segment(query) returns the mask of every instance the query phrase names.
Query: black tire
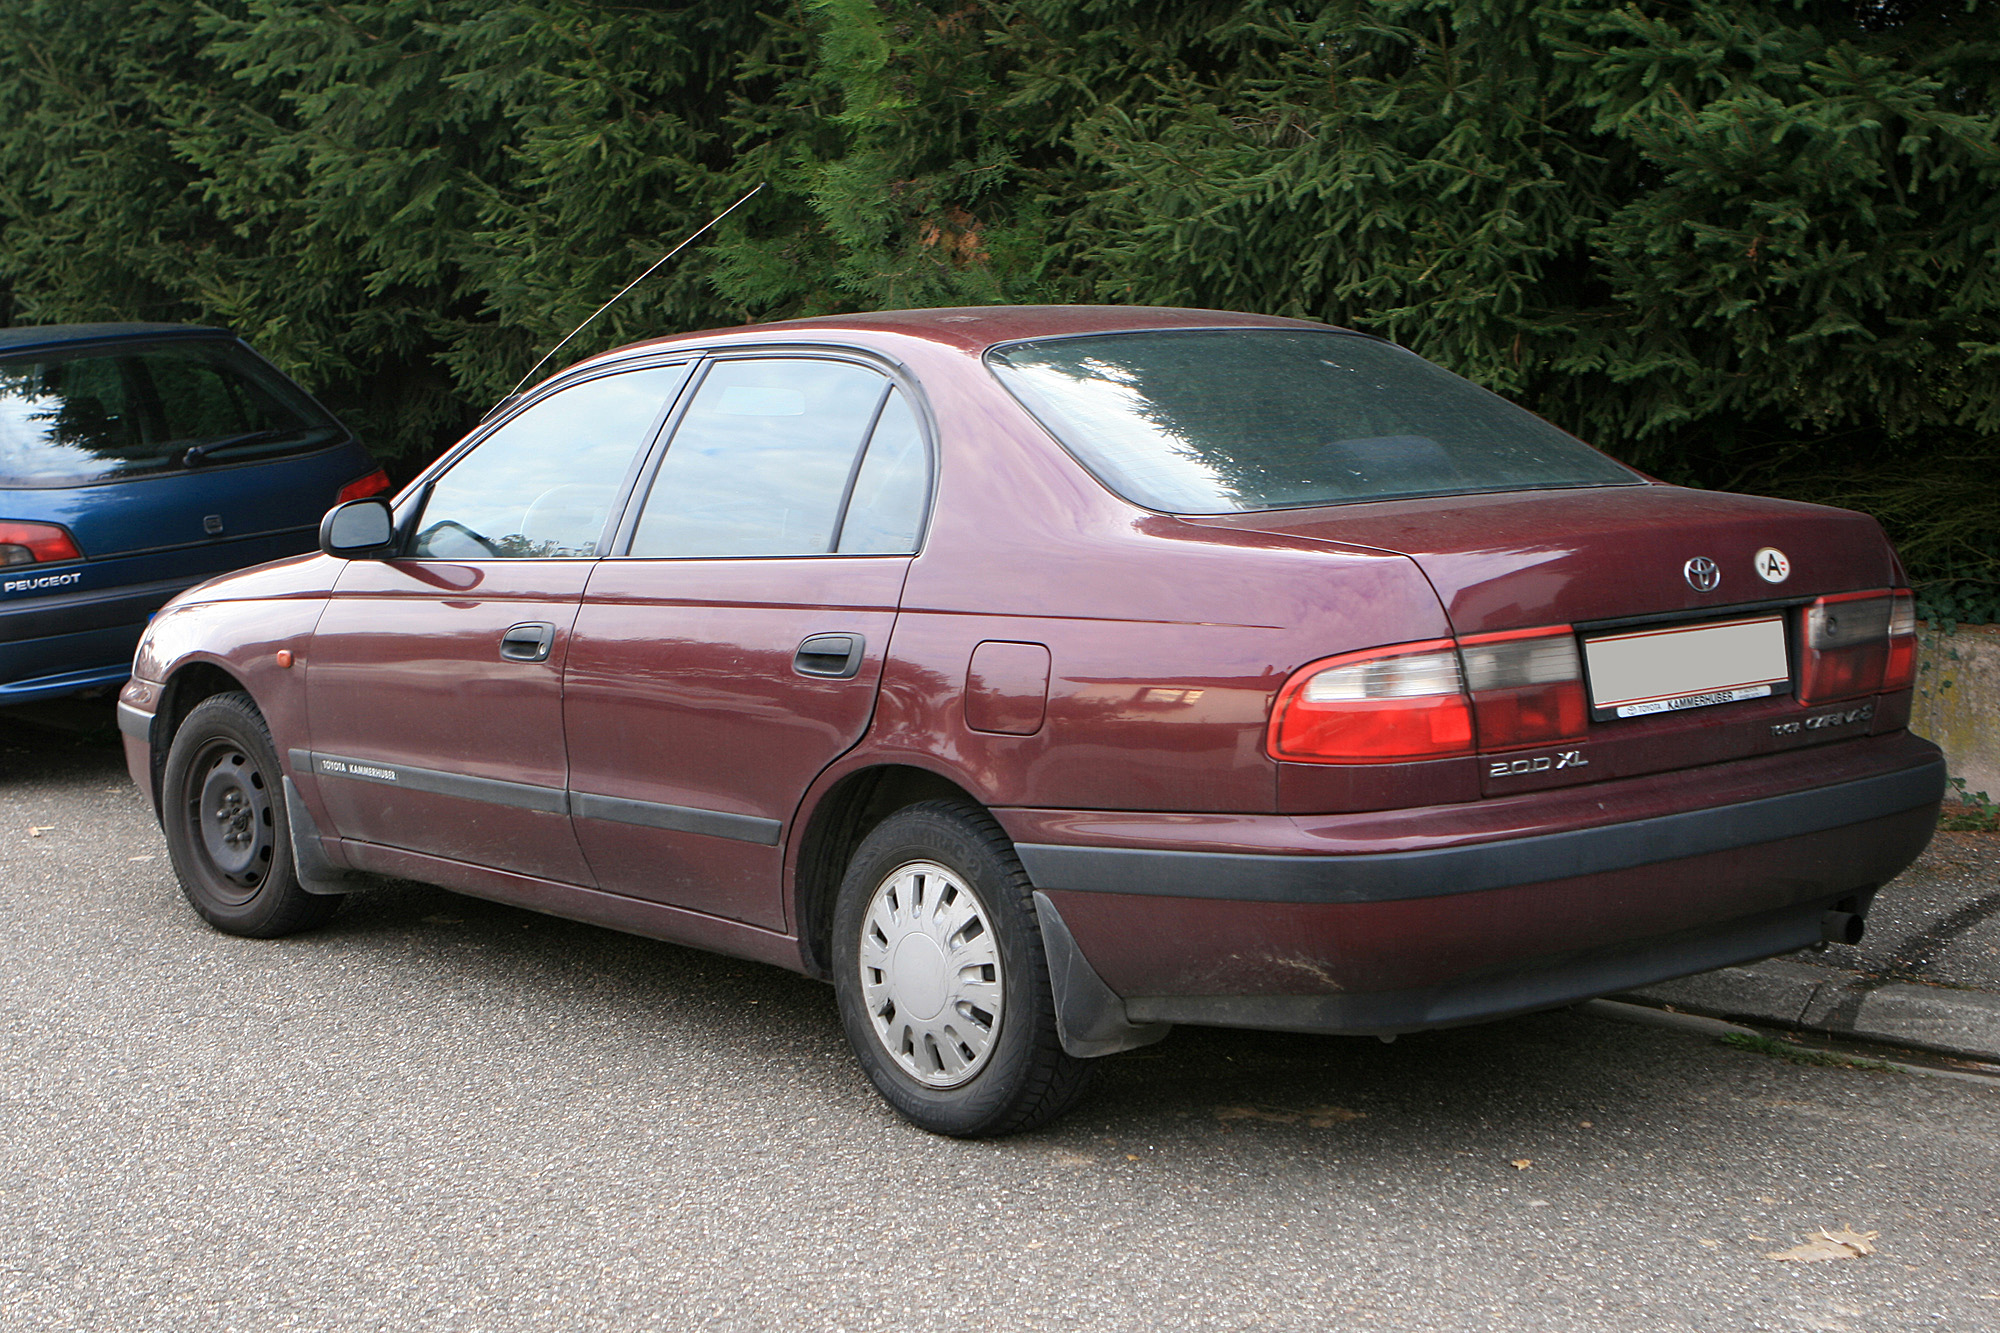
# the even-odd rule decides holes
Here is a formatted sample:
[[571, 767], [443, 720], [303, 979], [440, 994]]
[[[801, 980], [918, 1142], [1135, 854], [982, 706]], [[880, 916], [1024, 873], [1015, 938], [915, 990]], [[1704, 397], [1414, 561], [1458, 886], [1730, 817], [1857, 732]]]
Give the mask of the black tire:
[[185, 896], [197, 912], [218, 930], [240, 936], [271, 938], [321, 925], [339, 907], [341, 897], [306, 893], [295, 873], [279, 761], [264, 719], [246, 693], [225, 693], [205, 699], [190, 712], [175, 734], [163, 769], [162, 821], [171, 861]]
[[[1072, 1106], [1086, 1089], [1094, 1062], [1070, 1056], [1061, 1047], [1031, 886], [1005, 834], [985, 811], [962, 801], [932, 801], [904, 808], [873, 829], [856, 852], [840, 887], [833, 925], [833, 972], [841, 1016], [850, 1045], [877, 1091], [902, 1116], [925, 1130], [957, 1137], [988, 1137], [1026, 1130], [1048, 1122]], [[886, 966], [904, 956], [915, 963]], [[896, 1012], [900, 993], [907, 1012]]]

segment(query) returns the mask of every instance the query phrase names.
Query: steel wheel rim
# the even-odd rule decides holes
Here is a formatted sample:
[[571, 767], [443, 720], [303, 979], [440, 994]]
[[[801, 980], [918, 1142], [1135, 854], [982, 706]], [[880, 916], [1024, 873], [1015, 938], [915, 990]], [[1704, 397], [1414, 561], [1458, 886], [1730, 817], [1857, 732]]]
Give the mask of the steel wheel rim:
[[875, 891], [864, 914], [858, 954], [861, 995], [878, 1042], [903, 1073], [928, 1088], [942, 1090], [960, 1086], [975, 1077], [990, 1060], [1004, 1015], [1004, 983], [997, 940], [984, 905], [961, 876], [937, 862], [920, 861], [904, 864], [887, 875]]
[[228, 899], [240, 903], [252, 898], [268, 873], [275, 841], [269, 789], [259, 768], [242, 748], [222, 740], [204, 748], [191, 768], [198, 780], [189, 795], [188, 812], [199, 847]]

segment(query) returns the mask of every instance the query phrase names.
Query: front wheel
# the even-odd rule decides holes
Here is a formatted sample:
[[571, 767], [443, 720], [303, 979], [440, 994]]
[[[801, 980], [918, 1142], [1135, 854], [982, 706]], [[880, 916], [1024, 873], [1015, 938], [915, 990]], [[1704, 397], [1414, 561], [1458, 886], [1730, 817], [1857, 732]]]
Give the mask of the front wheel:
[[1062, 1114], [1085, 1090], [1092, 1062], [1071, 1057], [1061, 1049], [1031, 887], [1004, 834], [986, 813], [966, 803], [938, 801], [909, 807], [882, 821], [858, 848], [839, 892], [834, 921], [834, 977], [845, 1034], [874, 1086], [901, 1115], [928, 1131], [963, 1137], [993, 1136], [1031, 1128]]
[[164, 768], [161, 809], [170, 858], [185, 896], [200, 915], [219, 930], [241, 936], [276, 937], [322, 924], [338, 906], [341, 898], [306, 893], [294, 871], [279, 761], [264, 720], [247, 694], [229, 693], [206, 698], [191, 711], [175, 733]]

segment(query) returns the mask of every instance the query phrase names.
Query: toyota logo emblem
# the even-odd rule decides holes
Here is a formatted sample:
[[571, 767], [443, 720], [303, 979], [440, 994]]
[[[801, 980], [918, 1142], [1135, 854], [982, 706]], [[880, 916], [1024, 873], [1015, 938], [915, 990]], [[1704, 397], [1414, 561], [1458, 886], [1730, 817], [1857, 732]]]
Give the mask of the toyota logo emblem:
[[1721, 578], [1720, 570], [1715, 561], [1706, 557], [1697, 557], [1687, 561], [1684, 567], [1684, 575], [1689, 585], [1697, 591], [1705, 593], [1714, 591], [1719, 585]]

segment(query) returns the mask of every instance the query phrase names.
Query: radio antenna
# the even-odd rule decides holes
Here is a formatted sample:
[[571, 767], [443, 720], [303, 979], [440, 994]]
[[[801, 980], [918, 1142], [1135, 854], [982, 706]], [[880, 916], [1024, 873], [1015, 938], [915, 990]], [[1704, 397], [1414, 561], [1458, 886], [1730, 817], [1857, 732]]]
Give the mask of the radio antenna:
[[764, 188], [764, 183], [760, 183], [678, 244], [596, 310], [537, 362], [509, 393], [503, 403], [517, 395], [542, 367], [594, 320], [690, 244], [707, 232]]

